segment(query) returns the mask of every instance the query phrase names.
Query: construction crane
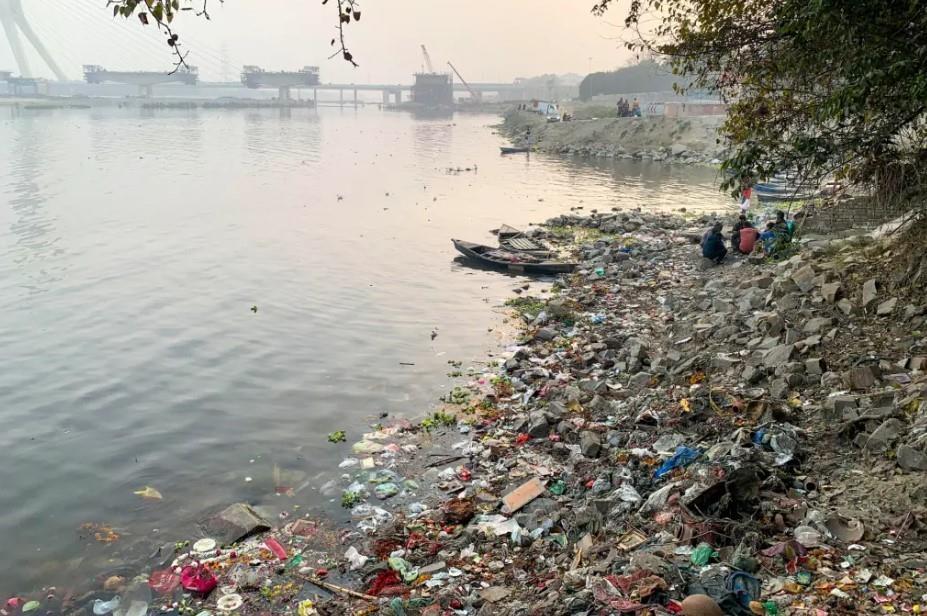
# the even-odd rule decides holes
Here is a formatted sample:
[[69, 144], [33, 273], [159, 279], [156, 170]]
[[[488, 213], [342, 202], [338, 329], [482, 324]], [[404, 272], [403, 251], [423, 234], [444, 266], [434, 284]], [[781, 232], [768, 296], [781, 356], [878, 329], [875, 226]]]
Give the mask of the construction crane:
[[448, 60], [448, 65], [457, 76], [460, 80], [462, 84], [466, 87], [473, 101], [481, 101], [481, 93], [474, 90], [462, 76], [453, 64]]
[[424, 44], [422, 44], [421, 49], [423, 54], [425, 65], [425, 69], [426, 67], [428, 73], [435, 73], [430, 56]]

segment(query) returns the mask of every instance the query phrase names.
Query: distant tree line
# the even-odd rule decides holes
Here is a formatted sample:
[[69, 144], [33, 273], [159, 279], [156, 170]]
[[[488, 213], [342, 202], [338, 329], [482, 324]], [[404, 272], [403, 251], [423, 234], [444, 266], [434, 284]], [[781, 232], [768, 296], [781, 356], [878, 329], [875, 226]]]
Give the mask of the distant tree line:
[[680, 77], [673, 75], [672, 67], [650, 60], [646, 60], [635, 65], [626, 67], [613, 71], [592, 73], [586, 76], [580, 84], [579, 92], [581, 100], [588, 100], [594, 96], [602, 94], [615, 94], [664, 91], [672, 91], [674, 83], [678, 81]]

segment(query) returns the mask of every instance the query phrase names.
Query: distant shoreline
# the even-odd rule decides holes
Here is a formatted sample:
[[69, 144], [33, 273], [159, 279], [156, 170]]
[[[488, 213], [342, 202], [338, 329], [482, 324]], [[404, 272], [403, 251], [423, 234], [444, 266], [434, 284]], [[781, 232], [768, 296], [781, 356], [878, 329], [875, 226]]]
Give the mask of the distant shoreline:
[[549, 122], [537, 113], [514, 110], [505, 113], [503, 123], [497, 127], [503, 135], [514, 143], [521, 145], [529, 129], [536, 149], [548, 153], [595, 158], [636, 159], [681, 164], [716, 164], [724, 152], [716, 141], [717, 130], [723, 120], [723, 116], [704, 116], [671, 118], [663, 116], [617, 118], [603, 115], [612, 110], [601, 107], [579, 107], [574, 120], [566, 122]]

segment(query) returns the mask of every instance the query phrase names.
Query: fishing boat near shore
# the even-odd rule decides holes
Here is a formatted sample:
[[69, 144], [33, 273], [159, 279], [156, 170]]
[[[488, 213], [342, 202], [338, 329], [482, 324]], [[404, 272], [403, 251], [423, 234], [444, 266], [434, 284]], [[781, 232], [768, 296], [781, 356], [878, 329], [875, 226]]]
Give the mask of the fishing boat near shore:
[[501, 269], [513, 273], [540, 274], [555, 274], [572, 272], [578, 264], [551, 261], [526, 253], [521, 253], [461, 240], [452, 239], [452, 243], [460, 253], [473, 260], [497, 269]]
[[511, 146], [512, 147], [501, 146], [500, 149], [502, 155], [521, 153], [529, 153], [531, 150], [531, 148], [526, 146], [517, 147]]
[[526, 253], [544, 259], [549, 259], [556, 256], [556, 252], [552, 250], [547, 246], [531, 238], [527, 237], [524, 232], [507, 224], [503, 224], [497, 229], [493, 229], [489, 231], [498, 237], [500, 247], [513, 252], [517, 252]]

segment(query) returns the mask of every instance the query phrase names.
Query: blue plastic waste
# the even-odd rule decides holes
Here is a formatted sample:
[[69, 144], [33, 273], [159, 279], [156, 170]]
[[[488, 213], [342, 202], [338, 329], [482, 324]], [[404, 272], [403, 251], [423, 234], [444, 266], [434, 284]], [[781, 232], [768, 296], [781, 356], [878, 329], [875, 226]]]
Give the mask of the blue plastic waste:
[[676, 468], [686, 466], [696, 460], [702, 454], [699, 449], [690, 448], [686, 446], [678, 446], [674, 455], [663, 463], [654, 473], [654, 478], [660, 478]]
[[761, 428], [753, 434], [752, 440], [753, 444], [762, 445], [766, 432], [765, 428]]
[[749, 606], [751, 602], [760, 599], [761, 585], [758, 579], [744, 572], [736, 571], [730, 574], [726, 581], [726, 589], [730, 592], [734, 594], [740, 604], [745, 607]]

